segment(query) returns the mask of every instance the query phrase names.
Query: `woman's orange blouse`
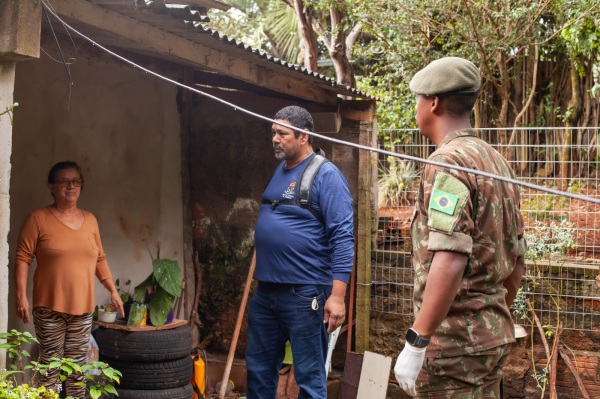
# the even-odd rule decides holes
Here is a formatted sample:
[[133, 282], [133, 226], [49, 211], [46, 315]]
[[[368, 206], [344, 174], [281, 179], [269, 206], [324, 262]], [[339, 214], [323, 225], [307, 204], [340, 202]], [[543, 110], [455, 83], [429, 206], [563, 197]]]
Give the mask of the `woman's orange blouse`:
[[91, 213], [82, 210], [85, 219], [81, 227], [76, 230], [64, 225], [51, 211], [49, 206], [35, 211], [28, 216], [20, 232], [16, 253], [16, 259], [30, 265], [36, 256], [37, 266], [34, 274], [33, 299], [33, 307], [46, 307], [58, 312], [79, 315], [94, 311], [94, 275], [101, 281], [112, 277], [106, 259], [101, 242], [97, 220]]

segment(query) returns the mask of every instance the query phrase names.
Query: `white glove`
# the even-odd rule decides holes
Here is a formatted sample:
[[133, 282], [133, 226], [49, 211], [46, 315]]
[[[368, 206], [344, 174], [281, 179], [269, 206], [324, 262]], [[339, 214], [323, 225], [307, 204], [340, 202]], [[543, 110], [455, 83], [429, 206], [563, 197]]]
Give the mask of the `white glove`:
[[407, 342], [404, 347], [397, 360], [394, 369], [396, 379], [401, 389], [411, 396], [416, 396], [415, 382], [424, 362], [426, 348], [418, 348], [414, 347]]

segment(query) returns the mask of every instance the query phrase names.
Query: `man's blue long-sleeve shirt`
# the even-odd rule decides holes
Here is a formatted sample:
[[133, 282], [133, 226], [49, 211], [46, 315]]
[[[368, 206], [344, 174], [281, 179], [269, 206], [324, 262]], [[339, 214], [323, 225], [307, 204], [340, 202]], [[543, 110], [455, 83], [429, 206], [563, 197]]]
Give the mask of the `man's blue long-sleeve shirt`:
[[[317, 173], [312, 188], [311, 204], [313, 208], [324, 217], [324, 225], [309, 211], [299, 206], [282, 204], [275, 207], [262, 204], [255, 232], [255, 241], [257, 258], [256, 271], [256, 279], [260, 282], [331, 285], [334, 279], [348, 282], [352, 268], [354, 255], [354, 244], [352, 198], [346, 180], [337, 167], [330, 162], [326, 162]], [[263, 195], [263, 201], [295, 199], [298, 192], [300, 175], [311, 156], [290, 170], [284, 169], [285, 161], [279, 165], [267, 186]]]

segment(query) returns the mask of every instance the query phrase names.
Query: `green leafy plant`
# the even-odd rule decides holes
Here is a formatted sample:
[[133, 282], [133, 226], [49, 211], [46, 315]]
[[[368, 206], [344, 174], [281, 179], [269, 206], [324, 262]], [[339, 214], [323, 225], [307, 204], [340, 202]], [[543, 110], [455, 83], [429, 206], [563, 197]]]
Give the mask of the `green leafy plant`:
[[531, 317], [530, 319], [529, 311], [526, 304], [526, 295], [524, 291], [522, 286], [518, 290], [512, 306], [513, 308], [513, 313], [517, 318], [526, 320], [531, 323]]
[[0, 116], [7, 114], [9, 117], [11, 125], [13, 124], [13, 114], [14, 108], [18, 106], [19, 104], [16, 102], [15, 102], [9, 106], [6, 107], [5, 110], [0, 112]]
[[407, 201], [407, 193], [412, 183], [415, 179], [417, 175], [417, 170], [412, 162], [399, 160], [390, 156], [388, 159], [389, 169], [382, 168], [380, 171], [381, 174], [378, 181], [378, 203], [379, 207], [388, 206], [399, 206], [403, 201]]
[[163, 259], [157, 258], [152, 260], [152, 272], [144, 281], [134, 288], [134, 301], [147, 303], [151, 323], [155, 326], [161, 326], [165, 324], [169, 313], [172, 309], [176, 299], [181, 295], [182, 289], [182, 281], [181, 272], [177, 261], [169, 259]]
[[111, 312], [109, 313], [116, 312], [117, 310], [117, 308], [111, 304], [107, 304], [105, 305], [101, 305], [99, 309], [99, 310], [103, 310], [105, 312]]
[[[544, 342], [551, 340], [558, 341], [561, 329], [561, 317], [560, 310], [565, 307], [561, 299], [563, 291], [563, 268], [565, 256], [569, 250], [576, 248], [577, 244], [575, 240], [573, 224], [566, 220], [559, 221], [550, 220], [546, 223], [536, 221], [530, 231], [524, 234], [529, 247], [524, 257], [534, 264], [526, 275], [527, 287], [527, 294], [520, 288], [513, 304], [513, 314], [517, 317], [529, 321], [533, 328], [536, 324]], [[547, 388], [549, 371], [548, 367], [542, 369], [538, 372], [536, 368], [534, 342], [532, 333], [530, 354], [533, 372], [532, 376], [541, 392], [542, 399]], [[542, 326], [534, 311], [537, 300], [545, 310], [553, 306], [556, 313], [555, 318]], [[557, 345], [544, 344], [548, 363], [554, 356], [558, 356], [556, 349]], [[553, 279], [552, 275], [559, 276]]]
[[130, 279], [126, 280], [123, 285], [124, 285], [124, 288], [121, 287], [121, 282], [119, 278], [117, 278], [115, 282], [115, 285], [123, 303], [131, 302], [133, 300], [133, 296], [130, 291], [131, 281]]
[[[112, 368], [104, 362], [96, 361], [81, 366], [68, 358], [52, 358], [49, 364], [43, 364], [29, 359], [30, 355], [24, 346], [40, 342], [28, 332], [20, 332], [14, 329], [9, 332], [0, 333], [0, 339], [7, 340], [0, 347], [6, 350], [9, 360], [9, 370], [0, 370], [0, 399], [59, 399], [59, 394], [52, 389], [37, 386], [40, 375], [44, 375], [51, 369], [60, 369], [59, 377], [62, 382], [70, 375], [74, 373], [84, 375], [84, 382], [77, 383], [86, 387], [86, 398], [98, 399], [103, 395], [118, 395], [113, 383], [119, 383], [122, 376], [121, 372]], [[31, 381], [25, 382], [25, 371], [31, 371]], [[97, 376], [88, 372], [100, 370]]]

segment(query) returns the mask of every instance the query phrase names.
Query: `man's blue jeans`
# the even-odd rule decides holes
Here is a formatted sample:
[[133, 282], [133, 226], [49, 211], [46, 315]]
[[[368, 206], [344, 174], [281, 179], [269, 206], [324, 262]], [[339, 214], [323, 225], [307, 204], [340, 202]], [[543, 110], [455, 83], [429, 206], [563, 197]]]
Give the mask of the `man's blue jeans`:
[[[275, 399], [280, 371], [285, 354], [285, 344], [288, 339], [291, 344], [296, 381], [300, 390], [299, 399], [317, 398], [322, 399], [327, 397], [325, 364], [328, 342], [327, 325], [323, 324], [324, 306], [331, 293], [331, 286], [264, 283], [260, 283], [250, 301], [248, 321], [248, 341], [246, 355], [248, 399]], [[316, 297], [316, 305], [312, 304]]]

